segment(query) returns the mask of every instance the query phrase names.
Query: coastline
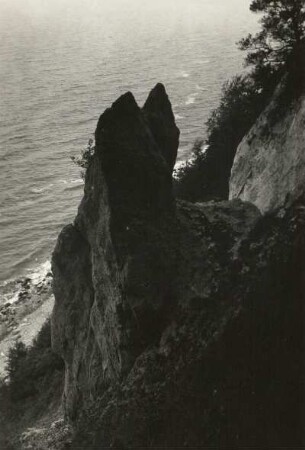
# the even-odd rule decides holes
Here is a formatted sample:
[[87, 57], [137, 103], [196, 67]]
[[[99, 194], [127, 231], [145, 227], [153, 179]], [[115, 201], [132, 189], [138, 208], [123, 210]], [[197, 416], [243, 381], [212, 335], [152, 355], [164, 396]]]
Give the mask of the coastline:
[[20, 289], [14, 298], [0, 306], [0, 379], [6, 379], [6, 360], [9, 350], [17, 340], [23, 341], [25, 345], [30, 346], [43, 324], [51, 314], [54, 302], [51, 285], [52, 281], [52, 275], [49, 270], [42, 278], [24, 278], [19, 281]]

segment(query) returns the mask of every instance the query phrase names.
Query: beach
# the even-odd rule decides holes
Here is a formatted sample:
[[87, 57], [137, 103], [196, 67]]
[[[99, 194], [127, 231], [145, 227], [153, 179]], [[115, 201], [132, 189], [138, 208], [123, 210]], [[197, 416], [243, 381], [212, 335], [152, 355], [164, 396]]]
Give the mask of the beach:
[[18, 294], [11, 301], [6, 303], [0, 307], [0, 378], [5, 379], [6, 375], [6, 363], [9, 350], [18, 340], [23, 342], [27, 346], [31, 345], [33, 341], [43, 324], [51, 314], [54, 302], [51, 285], [52, 281], [52, 276], [50, 271], [41, 279], [37, 280], [26, 278], [19, 280], [20, 288]]

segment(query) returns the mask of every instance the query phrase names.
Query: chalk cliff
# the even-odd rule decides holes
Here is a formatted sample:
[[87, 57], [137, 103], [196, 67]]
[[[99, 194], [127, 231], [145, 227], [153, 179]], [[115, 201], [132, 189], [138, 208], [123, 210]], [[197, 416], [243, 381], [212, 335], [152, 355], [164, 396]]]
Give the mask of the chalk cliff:
[[280, 84], [271, 102], [238, 147], [231, 174], [230, 185], [230, 199], [239, 198], [245, 201], [249, 201], [256, 205], [263, 213], [282, 206], [288, 197], [294, 198], [304, 190], [305, 170], [305, 93], [296, 99], [285, 104], [284, 87]]
[[295, 197], [288, 207], [263, 218], [255, 205], [239, 200], [193, 204], [174, 199], [172, 192], [172, 171], [177, 153], [179, 134], [165, 89], [160, 83], [151, 92], [143, 108], [138, 107], [131, 93], [125, 94], [100, 116], [95, 134], [96, 148], [86, 173], [84, 196], [74, 223], [65, 227], [59, 236], [53, 255], [55, 305], [52, 318], [52, 346], [65, 362], [64, 406], [67, 417], [75, 427], [72, 448], [197, 447], [226, 447], [303, 445], [303, 362], [304, 342], [303, 311], [305, 242], [302, 230], [305, 224], [304, 197]]

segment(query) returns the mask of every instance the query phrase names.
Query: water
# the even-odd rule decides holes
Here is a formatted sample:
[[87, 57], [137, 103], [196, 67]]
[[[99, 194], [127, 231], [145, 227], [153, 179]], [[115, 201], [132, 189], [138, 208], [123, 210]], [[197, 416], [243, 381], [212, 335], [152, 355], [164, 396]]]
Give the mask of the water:
[[11, 288], [7, 282], [32, 271], [36, 274], [48, 266], [41, 264], [48, 260], [58, 233], [64, 224], [69, 223], [75, 215], [83, 187], [78, 168], [70, 161], [70, 155], [78, 155], [94, 131], [98, 116], [121, 94], [131, 89], [140, 105], [144, 103], [150, 89], [159, 81], [164, 83], [170, 97], [181, 133], [181, 142], [178, 160], [186, 159], [195, 138], [204, 136], [204, 124], [211, 110], [217, 106], [222, 83], [242, 69], [243, 54], [234, 46], [237, 40], [256, 28], [256, 18], [248, 11], [249, 0], [54, 0], [0, 0], [0, 185], [0, 282], [7, 295]]

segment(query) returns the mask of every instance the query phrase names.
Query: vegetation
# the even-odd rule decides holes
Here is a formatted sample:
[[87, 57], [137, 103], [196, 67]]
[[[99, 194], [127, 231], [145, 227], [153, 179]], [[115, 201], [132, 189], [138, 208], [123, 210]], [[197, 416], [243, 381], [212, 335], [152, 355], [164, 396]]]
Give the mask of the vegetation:
[[253, 0], [249, 9], [255, 13], [262, 13], [261, 24], [261, 29], [255, 36], [249, 35], [239, 42], [239, 47], [243, 50], [248, 52], [244, 64], [249, 67], [249, 72], [243, 76], [237, 76], [223, 86], [222, 94], [219, 106], [212, 113], [207, 123], [207, 137], [203, 146], [198, 147], [198, 142], [194, 144], [191, 160], [175, 172], [175, 190], [178, 197], [191, 201], [202, 201], [227, 199], [229, 192], [229, 177], [235, 154], [238, 146], [268, 102], [276, 86], [285, 73], [289, 73], [286, 79], [287, 86], [284, 91], [281, 103], [285, 106], [294, 93], [296, 97], [304, 85], [304, 70], [305, 10], [305, 0]]
[[24, 343], [17, 341], [13, 347], [9, 350], [7, 368], [9, 379], [10, 394], [13, 401], [18, 401], [36, 395], [43, 387], [48, 386], [56, 372], [63, 370], [63, 362], [58, 356], [54, 354], [51, 348], [51, 330], [49, 319], [43, 326], [33, 343], [31, 347], [27, 348]]
[[9, 377], [8, 382], [0, 382], [0, 448], [11, 448], [10, 445], [22, 431], [33, 423], [55, 404], [58, 406], [61, 398], [63, 385], [64, 368], [63, 361], [51, 351], [51, 330], [49, 319], [43, 326], [33, 343], [31, 347], [26, 347], [22, 342], [17, 341], [14, 346], [10, 349], [8, 357], [7, 369]]
[[262, 110], [270, 97], [270, 93], [257, 87], [250, 76], [238, 76], [224, 85], [219, 107], [212, 112], [207, 124], [207, 138], [205, 142], [207, 149], [195, 142], [191, 160], [175, 172], [175, 188], [177, 196], [189, 201], [200, 201], [219, 200], [228, 198], [230, 173], [237, 147], [243, 137], [247, 133]]
[[254, 67], [256, 71], [262, 68], [268, 68], [269, 71], [277, 71], [284, 67], [289, 60], [300, 57], [302, 53], [302, 45], [305, 35], [305, 0], [253, 0], [250, 6], [250, 10], [255, 13], [262, 13], [264, 14], [261, 20], [261, 31], [254, 36], [250, 34], [239, 43], [241, 49], [248, 51], [246, 58], [246, 64]]
[[95, 149], [95, 147], [94, 142], [92, 138], [90, 138], [86, 147], [83, 151], [82, 149], [81, 155], [79, 157], [71, 156], [71, 160], [78, 166], [82, 169], [81, 171], [81, 175], [83, 179], [85, 178], [85, 174], [94, 153]]

